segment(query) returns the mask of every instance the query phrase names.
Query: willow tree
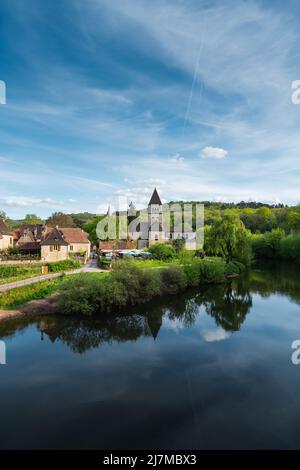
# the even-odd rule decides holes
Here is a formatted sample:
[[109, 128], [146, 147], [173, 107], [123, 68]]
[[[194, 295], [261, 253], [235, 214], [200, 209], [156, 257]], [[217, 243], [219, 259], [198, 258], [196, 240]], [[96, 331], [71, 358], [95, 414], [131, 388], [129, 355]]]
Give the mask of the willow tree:
[[246, 264], [250, 263], [251, 253], [250, 234], [238, 216], [227, 214], [214, 222], [209, 232], [209, 245], [212, 252], [216, 255], [222, 256], [226, 261], [227, 263], [235, 259]]

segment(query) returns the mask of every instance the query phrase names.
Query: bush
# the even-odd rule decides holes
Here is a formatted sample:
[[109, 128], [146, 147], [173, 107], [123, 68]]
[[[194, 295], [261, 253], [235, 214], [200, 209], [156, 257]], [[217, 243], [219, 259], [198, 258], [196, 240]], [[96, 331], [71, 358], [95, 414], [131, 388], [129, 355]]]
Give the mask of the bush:
[[110, 257], [100, 256], [98, 258], [98, 263], [97, 263], [99, 268], [104, 269], [110, 269], [112, 261]]
[[67, 259], [68, 260], [64, 260], [55, 262], [48, 263], [49, 272], [57, 272], [70, 270], [77, 269], [81, 267], [81, 263], [78, 261]]
[[184, 266], [184, 270], [186, 278], [187, 284], [189, 286], [194, 287], [199, 285], [200, 281], [200, 268], [201, 262], [199, 258], [198, 260], [194, 260], [191, 264], [187, 265]]
[[0, 266], [0, 278], [2, 279], [15, 276], [20, 272], [16, 266]]
[[65, 314], [75, 314], [91, 315], [94, 311], [96, 304], [94, 296], [98, 287], [95, 279], [82, 275], [75, 278], [70, 277], [69, 279], [64, 282], [60, 289], [63, 293], [63, 302], [60, 301], [59, 304], [60, 310]]
[[150, 269], [146, 270], [143, 270], [142, 275], [140, 281], [140, 296], [143, 302], [146, 302], [157, 296], [161, 295], [162, 291], [162, 283], [160, 274], [160, 270], [156, 269]]
[[180, 290], [184, 289], [187, 285], [187, 281], [183, 270], [178, 267], [172, 266], [161, 270], [162, 293], [173, 294], [177, 293]]
[[202, 260], [200, 264], [200, 282], [221, 282], [224, 280], [225, 274], [225, 263], [220, 259], [215, 259], [211, 260], [207, 259]]
[[195, 251], [191, 250], [188, 250], [184, 248], [180, 250], [177, 255], [179, 264], [188, 264], [192, 263], [195, 255]]
[[280, 258], [281, 244], [283, 237], [284, 239], [284, 234], [283, 230], [279, 229], [275, 229], [270, 232], [265, 233], [260, 235], [253, 235], [251, 238], [252, 248], [255, 258], [262, 258], [275, 259]]
[[281, 259], [288, 260], [300, 260], [300, 236], [294, 236], [290, 235], [281, 239], [280, 243], [279, 256]]
[[176, 252], [173, 246], [167, 244], [161, 243], [156, 243], [150, 247], [148, 251], [157, 259], [163, 260], [165, 261], [169, 261], [175, 258], [176, 254]]
[[[59, 304], [61, 313], [90, 315], [94, 313], [107, 313], [121, 310], [127, 306], [142, 304], [162, 294], [176, 294], [188, 286], [196, 286], [201, 282], [219, 282], [225, 280], [225, 262], [220, 259], [195, 259], [191, 264], [187, 264], [182, 267], [173, 265], [165, 268], [157, 269], [145, 269], [138, 267], [137, 263], [131, 260], [123, 260], [116, 263], [111, 273], [100, 277], [91, 277], [84, 274], [74, 279], [70, 278], [64, 282], [60, 290], [61, 294]], [[238, 269], [235, 263], [231, 263], [228, 269]]]
[[24, 276], [22, 275], [27, 275], [29, 276], [39, 274], [40, 270], [40, 266], [17, 266], [3, 265], [5, 266], [0, 266], [0, 279], [10, 278]]
[[18, 255], [20, 253], [18, 248], [16, 247], [10, 246], [12, 247], [9, 247], [6, 251], [8, 255]]

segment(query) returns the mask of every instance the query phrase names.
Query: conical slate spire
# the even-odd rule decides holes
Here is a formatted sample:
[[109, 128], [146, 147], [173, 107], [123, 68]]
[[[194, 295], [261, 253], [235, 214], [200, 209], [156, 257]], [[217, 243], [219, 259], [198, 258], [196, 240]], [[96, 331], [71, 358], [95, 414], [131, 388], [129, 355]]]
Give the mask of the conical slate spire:
[[161, 201], [156, 188], [155, 188], [151, 197], [150, 202], [149, 200], [149, 205], [153, 205], [155, 204], [162, 205]]

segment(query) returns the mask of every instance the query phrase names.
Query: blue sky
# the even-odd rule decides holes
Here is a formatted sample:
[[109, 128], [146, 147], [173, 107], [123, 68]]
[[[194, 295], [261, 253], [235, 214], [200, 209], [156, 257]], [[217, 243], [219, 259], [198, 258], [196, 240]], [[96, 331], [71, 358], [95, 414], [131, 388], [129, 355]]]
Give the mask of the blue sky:
[[140, 207], [146, 203], [154, 186], [158, 187], [163, 200], [222, 200], [226, 201], [259, 200], [269, 202], [297, 203], [300, 199], [300, 107], [291, 103], [291, 82], [300, 78], [300, 10], [296, 1], [271, 1], [128, 0], [0, 0], [0, 80], [5, 81], [7, 89], [6, 104], [0, 106], [0, 208], [15, 218], [31, 212], [46, 216], [54, 211], [104, 211], [109, 203], [115, 204], [119, 197], [133, 199]]

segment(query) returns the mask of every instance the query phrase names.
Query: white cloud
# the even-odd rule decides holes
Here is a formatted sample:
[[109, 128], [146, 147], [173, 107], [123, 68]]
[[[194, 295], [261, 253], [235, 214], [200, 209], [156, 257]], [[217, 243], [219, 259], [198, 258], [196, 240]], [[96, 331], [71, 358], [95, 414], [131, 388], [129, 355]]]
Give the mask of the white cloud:
[[228, 153], [229, 152], [222, 148], [214, 147], [207, 146], [203, 148], [201, 152], [201, 156], [204, 158], [211, 158], [218, 159], [222, 159], [226, 157]]
[[14, 196], [10, 197], [6, 197], [2, 199], [0, 199], [0, 204], [4, 206], [19, 207], [43, 206], [50, 207], [61, 207], [65, 204], [64, 203], [63, 201], [59, 201], [51, 198], [36, 198], [17, 196]]
[[206, 342], [211, 342], [220, 341], [228, 338], [230, 336], [229, 335], [226, 331], [221, 328], [218, 328], [214, 330], [209, 330], [203, 333], [203, 337]]

